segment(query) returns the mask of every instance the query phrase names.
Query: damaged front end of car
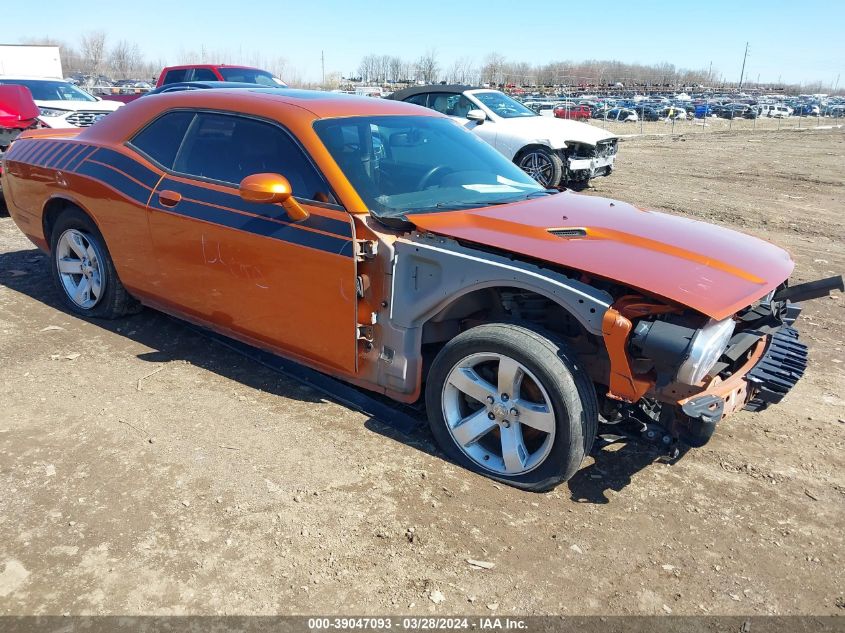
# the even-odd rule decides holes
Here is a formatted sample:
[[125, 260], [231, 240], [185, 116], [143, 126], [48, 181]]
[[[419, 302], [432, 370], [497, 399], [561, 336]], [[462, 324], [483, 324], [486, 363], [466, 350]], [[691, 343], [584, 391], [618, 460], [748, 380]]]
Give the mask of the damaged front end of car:
[[698, 448], [708, 442], [723, 418], [739, 410], [760, 411], [781, 401], [802, 376], [807, 366], [808, 351], [793, 326], [801, 311], [800, 302], [826, 296], [835, 290], [845, 291], [842, 277], [838, 276], [795, 286], [783, 286], [730, 317], [720, 321], [634, 296], [626, 296], [617, 301], [605, 316], [603, 331], [611, 363], [610, 383], [602, 414], [604, 424], [617, 424], [663, 446], [669, 454], [677, 454], [679, 443]]
[[592, 178], [610, 175], [613, 171], [615, 159], [618, 149], [618, 139], [614, 137], [602, 140], [595, 144], [583, 143], [568, 141], [566, 149], [562, 150], [565, 169], [564, 181], [577, 186], [579, 184], [585, 185]]

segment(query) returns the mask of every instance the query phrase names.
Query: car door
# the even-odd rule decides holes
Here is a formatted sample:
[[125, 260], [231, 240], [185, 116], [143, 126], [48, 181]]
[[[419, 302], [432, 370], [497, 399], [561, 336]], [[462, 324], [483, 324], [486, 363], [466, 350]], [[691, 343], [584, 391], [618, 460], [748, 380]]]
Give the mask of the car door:
[[[353, 247], [354, 229], [350, 215], [338, 205], [326, 181], [295, 138], [277, 123], [232, 113], [195, 112], [169, 172], [162, 178], [149, 203], [150, 231], [162, 274], [162, 296], [166, 298], [166, 306], [216, 329], [318, 365], [352, 374], [356, 366], [356, 266]], [[310, 215], [304, 221], [294, 222], [281, 204], [263, 204], [244, 201], [239, 194], [238, 184], [244, 177], [258, 173], [282, 173], [289, 181], [295, 198]]]

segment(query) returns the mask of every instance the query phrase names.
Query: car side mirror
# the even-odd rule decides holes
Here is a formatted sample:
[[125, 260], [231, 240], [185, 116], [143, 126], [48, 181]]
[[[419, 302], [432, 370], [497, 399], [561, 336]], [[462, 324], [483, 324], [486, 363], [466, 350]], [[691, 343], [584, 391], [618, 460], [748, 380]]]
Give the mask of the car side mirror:
[[474, 121], [480, 124], [487, 120], [486, 114], [483, 110], [477, 109], [472, 109], [467, 112], [466, 117], [469, 121]]
[[239, 186], [239, 193], [241, 198], [247, 202], [271, 204], [281, 203], [292, 220], [299, 221], [305, 220], [310, 214], [294, 199], [289, 181], [283, 175], [272, 173], [259, 173], [244, 177]]

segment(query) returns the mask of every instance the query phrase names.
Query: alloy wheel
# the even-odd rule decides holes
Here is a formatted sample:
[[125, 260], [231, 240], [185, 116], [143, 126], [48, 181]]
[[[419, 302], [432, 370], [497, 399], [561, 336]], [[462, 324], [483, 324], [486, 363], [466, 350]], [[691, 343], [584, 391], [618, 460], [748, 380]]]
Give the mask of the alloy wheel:
[[446, 378], [441, 397], [443, 415], [450, 434], [456, 444], [470, 459], [481, 467], [497, 474], [512, 476], [526, 473], [540, 466], [547, 458], [554, 442], [556, 427], [555, 415], [548, 392], [527, 367], [506, 355], [495, 353], [480, 353], [468, 356], [453, 366]]
[[57, 243], [55, 255], [57, 267], [62, 287], [72, 302], [80, 308], [88, 310], [97, 305], [103, 295], [105, 274], [103, 259], [100, 254], [97, 246], [90, 236], [76, 229], [68, 229], [61, 234]]
[[550, 187], [553, 173], [554, 173], [554, 167], [550, 159], [545, 154], [538, 152], [531, 152], [522, 157], [519, 166], [530, 176], [542, 185], [546, 187]]

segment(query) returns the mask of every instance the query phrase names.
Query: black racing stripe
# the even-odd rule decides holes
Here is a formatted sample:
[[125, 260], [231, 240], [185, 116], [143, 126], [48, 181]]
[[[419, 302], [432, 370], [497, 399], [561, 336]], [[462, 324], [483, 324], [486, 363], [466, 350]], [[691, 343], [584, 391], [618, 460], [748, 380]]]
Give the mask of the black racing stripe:
[[110, 149], [105, 148], [101, 148], [97, 155], [96, 160], [113, 166], [130, 176], [143, 183], [152, 189], [158, 183], [161, 174], [147, 168], [131, 158], [125, 155]]
[[39, 148], [39, 145], [33, 141], [24, 141], [24, 147], [19, 156], [18, 160], [22, 161], [27, 161], [32, 154]]
[[39, 148], [39, 144], [32, 140], [28, 140], [24, 142], [24, 149], [22, 150], [18, 160], [22, 162], [27, 161], [34, 152]]
[[67, 168], [71, 161], [84, 151], [85, 151], [88, 146], [81, 144], [71, 144], [72, 149], [61, 161], [58, 165], [58, 169], [63, 169]]
[[53, 145], [53, 142], [42, 142], [36, 151], [29, 157], [27, 162], [33, 165], [37, 166], [41, 166], [41, 160], [50, 150]]
[[52, 157], [49, 162], [49, 167], [55, 168], [61, 159], [65, 157], [73, 147], [70, 143], [64, 143], [56, 153]]
[[62, 143], [53, 143], [51, 148], [42, 156], [40, 161], [43, 167], [49, 167], [51, 162], [58, 152], [58, 151], [62, 149], [63, 145]]
[[140, 185], [125, 175], [107, 167], [102, 165], [90, 162], [84, 162], [76, 172], [80, 175], [87, 176], [100, 181], [106, 184], [124, 196], [131, 199], [140, 205], [145, 206], [148, 202], [151, 191]]
[[[161, 186], [178, 192], [184, 196], [200, 201], [236, 209], [287, 223], [292, 222], [281, 206], [268, 204], [252, 203], [244, 201], [239, 194], [223, 192], [174, 180], [168, 178]], [[306, 220], [296, 223], [296, 226], [312, 228], [343, 237], [352, 238], [352, 232], [350, 222], [328, 218], [311, 214]]]
[[341, 255], [351, 252], [351, 240], [300, 230], [296, 226], [282, 224], [263, 218], [239, 214], [183, 199], [173, 208], [163, 207], [155, 195], [150, 207], [163, 211], [274, 239], [296, 245]]
[[89, 156], [93, 154], [97, 147], [90, 146], [86, 146], [85, 150], [81, 152], [77, 155], [66, 165], [65, 169], [69, 171], [76, 171], [81, 163]]
[[19, 141], [12, 144], [11, 148], [5, 153], [5, 158], [8, 160], [12, 160], [19, 161], [19, 156], [23, 151], [27, 144], [25, 141]]

